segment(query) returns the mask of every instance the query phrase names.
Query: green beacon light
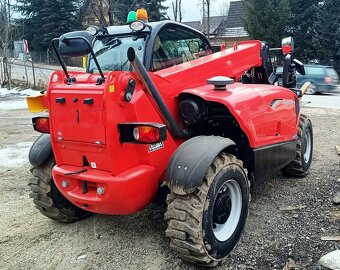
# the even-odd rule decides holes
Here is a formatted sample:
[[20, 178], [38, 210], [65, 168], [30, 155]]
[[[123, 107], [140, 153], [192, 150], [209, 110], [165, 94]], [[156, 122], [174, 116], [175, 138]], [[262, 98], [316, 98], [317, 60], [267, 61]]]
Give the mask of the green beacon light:
[[134, 11], [130, 11], [128, 14], [127, 19], [127, 23], [130, 23], [137, 20], [137, 13]]

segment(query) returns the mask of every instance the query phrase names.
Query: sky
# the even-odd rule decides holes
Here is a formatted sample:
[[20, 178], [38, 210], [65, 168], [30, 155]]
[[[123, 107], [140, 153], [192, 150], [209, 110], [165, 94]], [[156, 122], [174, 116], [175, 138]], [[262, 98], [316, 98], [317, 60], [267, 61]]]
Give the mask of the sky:
[[[191, 21], [200, 20], [202, 19], [202, 10], [201, 12], [202, 6], [202, 0], [182, 0], [182, 7], [183, 13], [182, 11], [183, 22], [187, 21]], [[230, 1], [226, 0], [212, 0], [211, 14], [212, 16], [217, 15], [224, 15], [220, 13], [223, 13], [222, 5], [227, 3]], [[165, 6], [169, 6], [168, 12], [168, 16], [172, 19], [173, 19], [173, 14], [171, 4], [171, 3], [176, 0], [167, 0], [164, 2]]]

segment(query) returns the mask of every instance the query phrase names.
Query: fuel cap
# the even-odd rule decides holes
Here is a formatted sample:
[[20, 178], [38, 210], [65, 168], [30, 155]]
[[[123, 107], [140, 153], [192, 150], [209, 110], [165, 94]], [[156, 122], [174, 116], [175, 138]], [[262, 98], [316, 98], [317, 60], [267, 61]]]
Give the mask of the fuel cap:
[[226, 85], [229, 85], [234, 83], [234, 80], [228, 77], [224, 76], [216, 76], [208, 79], [207, 80], [207, 84], [216, 86], [215, 87], [214, 90], [226, 90]]

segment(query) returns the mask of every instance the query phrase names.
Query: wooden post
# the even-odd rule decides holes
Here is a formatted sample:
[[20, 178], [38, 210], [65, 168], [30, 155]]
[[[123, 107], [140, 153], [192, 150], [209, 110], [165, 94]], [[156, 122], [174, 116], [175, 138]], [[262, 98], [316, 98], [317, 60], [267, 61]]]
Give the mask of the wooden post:
[[37, 88], [36, 87], [36, 84], [35, 71], [33, 58], [31, 57], [32, 66], [33, 80], [34, 84], [33, 82], [33, 89]]
[[28, 75], [27, 69], [26, 62], [28, 59], [28, 55], [26, 52], [24, 55], [24, 60], [23, 58], [24, 62], [25, 71], [26, 79], [26, 86], [28, 87], [29, 86]]
[[0, 85], [2, 85], [3, 81], [3, 66], [2, 59], [1, 57], [0, 66]]

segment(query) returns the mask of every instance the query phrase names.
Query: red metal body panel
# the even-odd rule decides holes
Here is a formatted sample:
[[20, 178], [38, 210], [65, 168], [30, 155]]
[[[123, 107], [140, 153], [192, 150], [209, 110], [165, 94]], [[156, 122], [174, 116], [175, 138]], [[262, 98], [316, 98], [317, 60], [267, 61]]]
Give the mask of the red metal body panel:
[[[106, 75], [106, 83], [96, 86], [98, 76], [84, 73], [69, 73], [76, 78], [76, 83], [69, 85], [65, 84], [65, 75], [59, 71], [51, 76], [47, 95], [50, 111], [50, 121], [52, 145], [57, 164], [53, 170], [53, 174], [56, 185], [63, 195], [74, 204], [93, 212], [111, 214], [129, 214], [145, 207], [156, 194], [158, 185], [162, 180], [168, 161], [182, 140], [175, 140], [169, 133], [163, 147], [150, 153], [148, 145], [120, 143], [117, 124], [132, 122], [151, 122], [162, 123], [161, 117], [148, 97], [136, 74], [127, 72], [111, 72]], [[227, 91], [214, 91], [212, 86], [206, 85], [206, 79], [219, 75], [237, 78], [249, 68], [263, 64], [260, 55], [261, 42], [256, 41], [244, 43], [234, 48], [150, 74], [166, 104], [177, 121], [177, 98], [180, 93], [187, 93], [199, 96], [206, 100], [224, 104], [234, 116], [247, 136], [252, 148], [292, 140], [296, 136], [295, 95], [290, 91], [280, 87], [265, 85], [243, 85], [239, 83], [229, 86]], [[132, 99], [129, 103], [124, 101], [124, 90], [130, 78], [135, 78], [137, 83]], [[83, 195], [81, 181], [88, 181], [89, 191]], [[105, 193], [101, 196], [96, 193], [97, 187], [105, 187]], [[69, 182], [69, 186], [65, 188], [60, 184], [65, 179]], [[57, 98], [65, 98], [66, 103], [56, 103]], [[93, 99], [93, 104], [84, 104], [84, 99]], [[86, 168], [86, 172], [76, 173]]]
[[298, 122], [296, 121], [295, 94], [291, 91], [278, 86], [262, 85], [246, 85], [238, 83], [228, 86], [228, 91], [217, 91], [213, 90], [213, 86], [208, 86], [190, 90], [185, 90], [184, 93], [190, 93], [199, 96], [208, 101], [218, 102], [225, 105], [237, 120], [240, 125], [242, 130], [246, 133], [252, 148], [257, 148], [268, 145], [292, 140], [296, 139]]
[[[65, 165], [60, 167], [54, 167], [53, 172], [54, 180], [58, 189], [62, 191], [64, 196], [74, 204], [81, 208], [86, 204], [86, 210], [97, 213], [108, 214], [130, 214], [139, 210], [145, 207], [145, 205], [149, 204], [156, 194], [158, 187], [158, 182], [153, 180], [158, 177], [155, 168], [147, 165], [140, 165], [132, 169], [126, 171], [114, 177], [108, 172], [93, 169], [89, 169], [88, 172], [68, 177], [63, 174], [80, 168]], [[88, 191], [85, 195], [82, 191], [82, 181], [87, 181]], [[102, 195], [98, 195], [96, 191], [98, 187], [104, 188], [106, 192]], [[66, 179], [71, 184], [66, 188], [62, 187], [61, 182]]]
[[[65, 77], [63, 73], [57, 72], [51, 76], [55, 76], [55, 81], [50, 83], [48, 96], [50, 107], [50, 121], [52, 145], [57, 164], [52, 171], [56, 185], [63, 195], [76, 205], [81, 207], [85, 204], [88, 211], [110, 214], [128, 214], [144, 208], [157, 193], [158, 184], [169, 160], [179, 142], [175, 142], [169, 134], [163, 149], [149, 153], [149, 145], [140, 145], [120, 143], [117, 127], [118, 123], [133, 122], [163, 122], [147, 97], [139, 81], [132, 100], [128, 103], [123, 101], [122, 93], [132, 75], [126, 72], [112, 72], [107, 75], [107, 82], [100, 86], [95, 86], [93, 75], [81, 74], [71, 74], [77, 78], [77, 83], [73, 85], [64, 84]], [[91, 166], [85, 166], [88, 172], [65, 177], [65, 173], [76, 172], [84, 168], [84, 157]], [[83, 196], [80, 181], [89, 181], [90, 191]], [[103, 197], [96, 194], [96, 190], [99, 186], [104, 187], [106, 191]], [[93, 98], [95, 104], [89, 105], [82, 103], [85, 98]], [[68, 188], [63, 188], [60, 183], [66, 179], [70, 184]], [[56, 98], [64, 97], [67, 101], [62, 104], [57, 103]], [[88, 81], [92, 83], [82, 83]], [[75, 97], [78, 101], [74, 102]]]

